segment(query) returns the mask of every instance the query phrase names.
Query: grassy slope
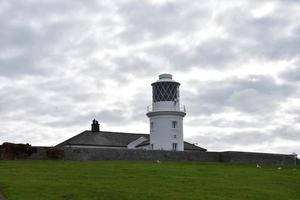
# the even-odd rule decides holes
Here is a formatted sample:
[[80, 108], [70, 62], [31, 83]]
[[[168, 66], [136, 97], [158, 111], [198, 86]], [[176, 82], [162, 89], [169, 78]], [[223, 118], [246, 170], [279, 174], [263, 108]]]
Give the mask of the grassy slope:
[[282, 170], [278, 170], [275, 165], [262, 166], [262, 168], [258, 168], [254, 165], [189, 162], [163, 162], [159, 164], [154, 162], [132, 161], [0, 161], [0, 191], [10, 200], [24, 200], [28, 199], [32, 200], [85, 199], [91, 200], [96, 199], [206, 199], [227, 200], [240, 199], [245, 200], [249, 199], [296, 200], [300, 200], [300, 168], [292, 166], [284, 166]]

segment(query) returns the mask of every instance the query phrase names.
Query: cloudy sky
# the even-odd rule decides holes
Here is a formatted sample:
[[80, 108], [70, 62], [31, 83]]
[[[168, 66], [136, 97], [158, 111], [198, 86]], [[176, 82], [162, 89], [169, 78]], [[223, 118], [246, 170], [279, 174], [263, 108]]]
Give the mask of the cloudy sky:
[[49, 0], [0, 0], [0, 142], [26, 142], [36, 145], [54, 145], [89, 128], [92, 118], [98, 119], [102, 130], [147, 133], [149, 128], [146, 108], [151, 102], [151, 83], [155, 81], [161, 73], [172, 73], [174, 78], [181, 83], [181, 101], [187, 108], [184, 130], [186, 140], [195, 143], [210, 150], [233, 150], [289, 153], [300, 152], [300, 0], [255, 0], [167, 1], [159, 0], [145, 1]]

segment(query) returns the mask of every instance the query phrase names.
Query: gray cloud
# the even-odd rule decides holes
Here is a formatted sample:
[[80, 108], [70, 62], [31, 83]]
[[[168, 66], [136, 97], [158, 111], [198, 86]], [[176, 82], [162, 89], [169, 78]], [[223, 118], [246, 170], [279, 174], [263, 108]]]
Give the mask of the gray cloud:
[[[228, 133], [224, 132], [218, 132], [213, 135], [209, 133], [202, 133], [202, 135], [189, 138], [190, 141], [195, 141], [203, 146], [217, 150], [227, 149], [233, 149], [235, 146], [240, 148], [245, 147], [248, 149], [255, 149], [257, 145], [267, 146], [268, 147], [264, 150], [268, 150], [271, 145], [277, 146], [273, 150], [277, 152], [292, 153], [292, 149], [296, 150], [299, 148], [292, 147], [294, 148], [289, 147], [289, 142], [295, 141], [299, 141], [300, 138], [299, 133], [300, 130], [293, 127], [280, 127], [268, 130], [246, 131], [247, 130], [240, 131], [236, 131]], [[278, 140], [281, 141], [280, 145], [276, 143]]]
[[160, 71], [160, 67], [156, 65], [150, 60], [144, 59], [146, 58], [139, 57], [135, 55], [130, 55], [132, 56], [122, 57], [118, 57], [114, 58], [114, 62], [117, 67], [117, 69], [116, 71], [123, 75], [132, 75], [141, 77], [150, 76], [154, 76]]
[[[187, 105], [186, 128], [198, 134], [193, 140], [210, 149], [243, 149], [254, 148], [262, 150], [298, 151], [294, 144], [299, 141], [297, 124], [299, 123], [297, 100], [300, 98], [298, 68], [300, 23], [294, 19], [298, 19], [299, 1], [294, 0], [280, 1], [243, 1], [238, 4], [234, 1], [181, 2], [119, 1], [109, 2], [70, 0], [65, 1], [23, 2], [12, 0], [0, 2], [0, 97], [1, 139], [7, 141], [26, 141], [43, 145], [55, 144], [89, 127], [90, 120], [95, 117], [102, 123], [107, 124], [112, 131], [123, 126], [136, 126], [138, 131], [148, 133], [146, 106], [151, 103], [151, 82], [156, 80], [159, 73], [168, 72], [179, 75], [175, 78], [184, 85], [181, 102]], [[267, 14], [263, 8], [261, 16], [253, 16], [256, 11], [268, 4], [273, 8]], [[188, 77], [190, 73], [201, 73], [208, 81]], [[238, 113], [242, 119], [226, 117], [233, 113]], [[280, 63], [294, 63], [284, 69], [285, 65]], [[223, 75], [219, 77], [212, 77], [211, 73]], [[186, 133], [186, 139], [193, 133]]]
[[[82, 32], [82, 28], [88, 20], [84, 18], [77, 17], [79, 13], [82, 14], [86, 13], [99, 12], [104, 8], [95, 1], [90, 1], [84, 5], [81, 1], [69, 1], [65, 2], [53, 1], [47, 1], [42, 4], [37, 1], [27, 2], [11, 1], [7, 1], [2, 4], [3, 8], [0, 19], [1, 28], [0, 33], [0, 49], [1, 53], [0, 58], [0, 76], [27, 75], [37, 75], [35, 74], [48, 75], [57, 68], [50, 65], [53, 63], [65, 64], [58, 61], [69, 59], [70, 54], [74, 52], [73, 46], [78, 43], [77, 41], [81, 39], [80, 33]], [[83, 45], [81, 45], [81, 51], [84, 51]], [[91, 47], [94, 42], [90, 42]]]
[[[258, 18], [254, 18], [251, 13], [239, 8], [232, 8], [229, 12], [232, 14], [225, 13], [218, 18], [219, 22], [226, 25], [224, 27], [233, 39], [234, 38], [240, 50], [240, 55], [250, 58], [254, 56], [258, 59], [274, 60], [291, 59], [296, 56], [299, 55], [300, 51], [298, 44], [300, 39], [299, 35], [297, 31], [300, 24], [294, 21], [298, 14], [290, 14], [294, 13], [292, 7], [283, 5], [281, 1], [280, 5], [275, 6], [274, 15], [266, 16]], [[249, 8], [253, 7], [251, 4]]]
[[288, 81], [293, 83], [298, 82], [300, 82], [300, 65], [296, 66], [283, 72], [281, 75], [281, 77]]
[[101, 123], [106, 123], [112, 125], [116, 123], [124, 123], [124, 122], [126, 118], [124, 115], [125, 113], [120, 110], [104, 110], [98, 111], [94, 110], [96, 111], [85, 113], [75, 113], [75, 112], [71, 115], [59, 116], [61, 117], [54, 120], [50, 120], [46, 122], [42, 123], [45, 125], [51, 127], [65, 127], [77, 125], [77, 126], [80, 125], [86, 129], [87, 129], [91, 128], [85, 125], [91, 123], [92, 119], [96, 119]]
[[201, 68], [222, 69], [226, 68], [231, 67], [232, 63], [238, 58], [235, 51], [234, 46], [232, 42], [228, 40], [216, 38], [212, 38], [205, 41], [186, 50], [184, 50], [181, 46], [177, 45], [163, 45], [148, 49], [148, 53], [156, 57], [160, 60], [163, 60], [174, 69], [181, 71], [185, 71], [190, 68], [195, 67]]
[[241, 131], [239, 132], [233, 132], [235, 133], [226, 134], [223, 132], [215, 132], [214, 135], [206, 134], [204, 134], [197, 136], [189, 138], [190, 141], [194, 141], [198, 143], [198, 145], [202, 146], [211, 150], [229, 150], [234, 148], [235, 147], [239, 147], [243, 146], [246, 148], [248, 148], [259, 143], [259, 144], [266, 145], [270, 145], [274, 139], [270, 139], [271, 134], [259, 131]]
[[293, 126], [282, 126], [284, 127], [280, 127], [274, 130], [274, 135], [273, 133], [272, 137], [281, 139], [295, 141], [299, 141], [300, 139], [300, 129], [297, 128]]
[[121, 5], [120, 10], [120, 14], [125, 20], [127, 25], [125, 30], [121, 32], [120, 36], [122, 40], [130, 44], [137, 42], [153, 40], [158, 40], [171, 34], [180, 34], [184, 35], [187, 34], [201, 26], [201, 24], [205, 22], [205, 19], [210, 18], [212, 14], [210, 9], [210, 5], [202, 2], [201, 4], [193, 2], [186, 4], [182, 2], [169, 2], [159, 5], [155, 4], [145, 1], [130, 1]]
[[199, 117], [198, 119], [197, 117], [185, 122], [185, 123], [190, 126], [194, 126], [197, 127], [201, 125], [201, 126], [205, 127], [224, 128], [235, 128], [240, 129], [240, 128], [244, 129], [249, 128], [264, 128], [266, 125], [265, 119], [260, 118], [262, 117], [251, 118], [251, 120], [236, 119], [236, 120], [229, 119], [225, 117], [223, 118], [203, 117]]
[[235, 78], [230, 80], [200, 83], [198, 89], [199, 93], [195, 95], [190, 94], [185, 100], [190, 106], [192, 111], [195, 115], [220, 112], [224, 112], [226, 109], [231, 108], [241, 112], [247, 112], [257, 114], [274, 111], [280, 102], [283, 102], [295, 89], [293, 86], [285, 84], [277, 84], [273, 78], [266, 76], [249, 76], [243, 79]]

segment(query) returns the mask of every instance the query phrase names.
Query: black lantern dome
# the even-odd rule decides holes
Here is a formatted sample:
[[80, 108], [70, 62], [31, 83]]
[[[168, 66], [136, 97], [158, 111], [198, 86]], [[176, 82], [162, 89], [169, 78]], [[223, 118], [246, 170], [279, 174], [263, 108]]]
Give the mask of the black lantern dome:
[[159, 75], [159, 80], [153, 83], [152, 84], [153, 103], [163, 101], [170, 101], [179, 102], [179, 89], [180, 83], [176, 82], [177, 81], [172, 80], [172, 75], [170, 74], [163, 74]]

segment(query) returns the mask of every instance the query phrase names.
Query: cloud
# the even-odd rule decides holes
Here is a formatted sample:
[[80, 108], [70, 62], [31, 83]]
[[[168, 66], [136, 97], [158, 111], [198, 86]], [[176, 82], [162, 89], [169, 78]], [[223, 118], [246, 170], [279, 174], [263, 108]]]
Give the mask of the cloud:
[[229, 133], [225, 134], [225, 132], [214, 132], [214, 135], [204, 134], [197, 136], [189, 138], [190, 141], [194, 141], [198, 143], [198, 145], [199, 145], [212, 150], [238, 150], [239, 147], [242, 147], [247, 150], [252, 148], [252, 151], [255, 151], [255, 145], [259, 144], [262, 145], [268, 145], [272, 143], [273, 139], [270, 140], [270, 133], [266, 133], [261, 131], [236, 131], [238, 132]]
[[235, 108], [242, 111], [247, 112], [260, 112], [258, 113], [267, 112], [271, 112], [277, 105], [276, 106], [276, 101], [274, 101], [272, 95], [264, 94], [256, 90], [251, 88], [252, 89], [247, 89], [233, 93], [229, 100], [231, 105], [234, 105]]
[[[229, 16], [227, 12], [220, 15], [218, 19], [221, 23], [226, 24], [225, 28], [227, 33], [232, 38], [234, 38], [240, 49], [240, 55], [248, 58], [252, 57], [259, 59], [272, 60], [291, 59], [300, 54], [299, 46], [295, 45], [299, 42], [300, 37], [297, 31], [300, 24], [293, 21], [299, 15], [294, 12], [292, 7], [282, 5], [282, 3], [273, 3], [275, 8], [271, 15], [255, 18], [251, 12], [257, 8], [257, 5], [264, 5], [264, 3], [252, 4], [248, 11], [238, 7], [231, 8]], [[286, 13], [295, 13], [290, 15]], [[275, 13], [281, 13], [276, 15]]]
[[139, 132], [148, 133], [148, 120], [146, 116], [146, 106], [151, 104], [151, 83], [156, 80], [158, 74], [168, 72], [174, 74], [174, 78], [181, 83], [181, 102], [187, 105], [187, 115], [185, 119], [186, 138], [190, 138], [209, 149], [231, 150], [240, 149], [266, 151], [298, 151], [297, 144], [299, 97], [299, 44], [300, 23], [295, 19], [299, 18], [299, 2], [291, 0], [284, 1], [221, 1], [191, 2], [187, 3], [179, 1], [117, 1], [109, 2], [69, 0], [65, 1], [29, 1], [23, 2], [13, 0], [0, 2], [0, 95], [1, 141], [8, 141], [28, 142], [43, 145], [56, 144], [90, 127], [91, 120], [96, 117], [102, 126], [111, 131]]
[[223, 112], [227, 109], [233, 109], [237, 111], [256, 114], [266, 113], [264, 112], [272, 113], [279, 105], [279, 103], [284, 101], [296, 89], [292, 86], [287, 84], [278, 84], [272, 77], [251, 75], [244, 78], [233, 78], [230, 80], [221, 81], [199, 82], [198, 93], [194, 95], [190, 94], [185, 100], [190, 105], [192, 113], [196, 115], [199, 114], [205, 114]]
[[300, 130], [299, 127], [293, 126], [281, 126], [283, 127], [278, 127], [278, 128], [274, 130], [275, 135], [272, 135], [272, 137], [281, 139], [295, 141], [299, 141], [300, 139], [300, 133], [299, 135]]
[[287, 81], [291, 82], [292, 83], [299, 83], [300, 81], [300, 65], [298, 65], [294, 67], [284, 71], [281, 75], [281, 77]]
[[[0, 62], [0, 76], [4, 76], [37, 75], [48, 75], [58, 68], [55, 64], [63, 65], [67, 65], [68, 60], [75, 60], [71, 57], [79, 51], [81, 56], [85, 56], [84, 51], [89, 51], [93, 49], [96, 39], [93, 39], [92, 42], [85, 38], [87, 34], [84, 27], [87, 22], [93, 18], [95, 13], [105, 9], [95, 1], [90, 1], [84, 4], [80, 1], [69, 1], [65, 2], [53, 1], [46, 1], [41, 4], [37, 1], [26, 2], [10, 1], [6, 1], [1, 5], [4, 7], [0, 13], [1, 18], [0, 22], [1, 26], [0, 51], [1, 51]], [[104, 20], [102, 24], [110, 23]], [[83, 39], [85, 44], [80, 45]], [[61, 69], [67, 66], [60, 66]]]
[[131, 75], [136, 76], [143, 77], [152, 75], [156, 75], [159, 71], [160, 70], [159, 66], [155, 65], [154, 65], [153, 61], [149, 60], [149, 58], [144, 58], [143, 56], [135, 55], [129, 55], [131, 56], [116, 57], [114, 58], [114, 62], [117, 68], [116, 72], [120, 73], [115, 75], [123, 75], [123, 77], [127, 75]]
[[194, 46], [184, 49], [182, 46], [173, 44], [166, 44], [153, 47], [148, 49], [147, 52], [158, 60], [161, 60], [167, 65], [171, 68], [180, 71], [185, 71], [189, 69], [194, 67], [208, 69], [225, 69], [229, 67], [232, 67], [232, 63], [238, 58], [235, 52], [234, 47], [232, 42], [225, 39], [211, 38]]
[[[248, 151], [255, 151], [263, 146], [267, 146], [264, 151], [270, 152], [274, 152], [292, 153], [294, 148], [294, 151], [298, 150], [298, 147], [292, 142], [300, 140], [299, 133], [300, 130], [293, 127], [277, 127], [277, 128], [266, 130], [247, 131], [245, 130], [241, 131], [239, 130], [231, 132], [223, 131], [217, 132], [213, 135], [209, 133], [204, 133], [200, 136], [195, 136], [188, 139], [191, 141], [196, 141], [198, 144], [208, 148], [212, 148], [216, 150], [240, 150], [244, 149]], [[270, 149], [270, 146], [273, 146], [273, 149]]]
[[205, 18], [210, 17], [211, 14], [210, 5], [205, 3], [200, 4], [191, 2], [188, 4], [181, 2], [168, 2], [160, 4], [156, 4], [152, 2], [148, 1], [130, 1], [125, 3], [120, 6], [120, 15], [124, 18], [126, 26], [124, 30], [120, 33], [120, 37], [125, 43], [133, 44], [137, 42], [141, 42], [155, 40], [159, 40], [165, 37], [176, 34], [188, 34], [192, 31], [197, 29], [196, 27], [202, 25], [200, 24], [205, 22]]

